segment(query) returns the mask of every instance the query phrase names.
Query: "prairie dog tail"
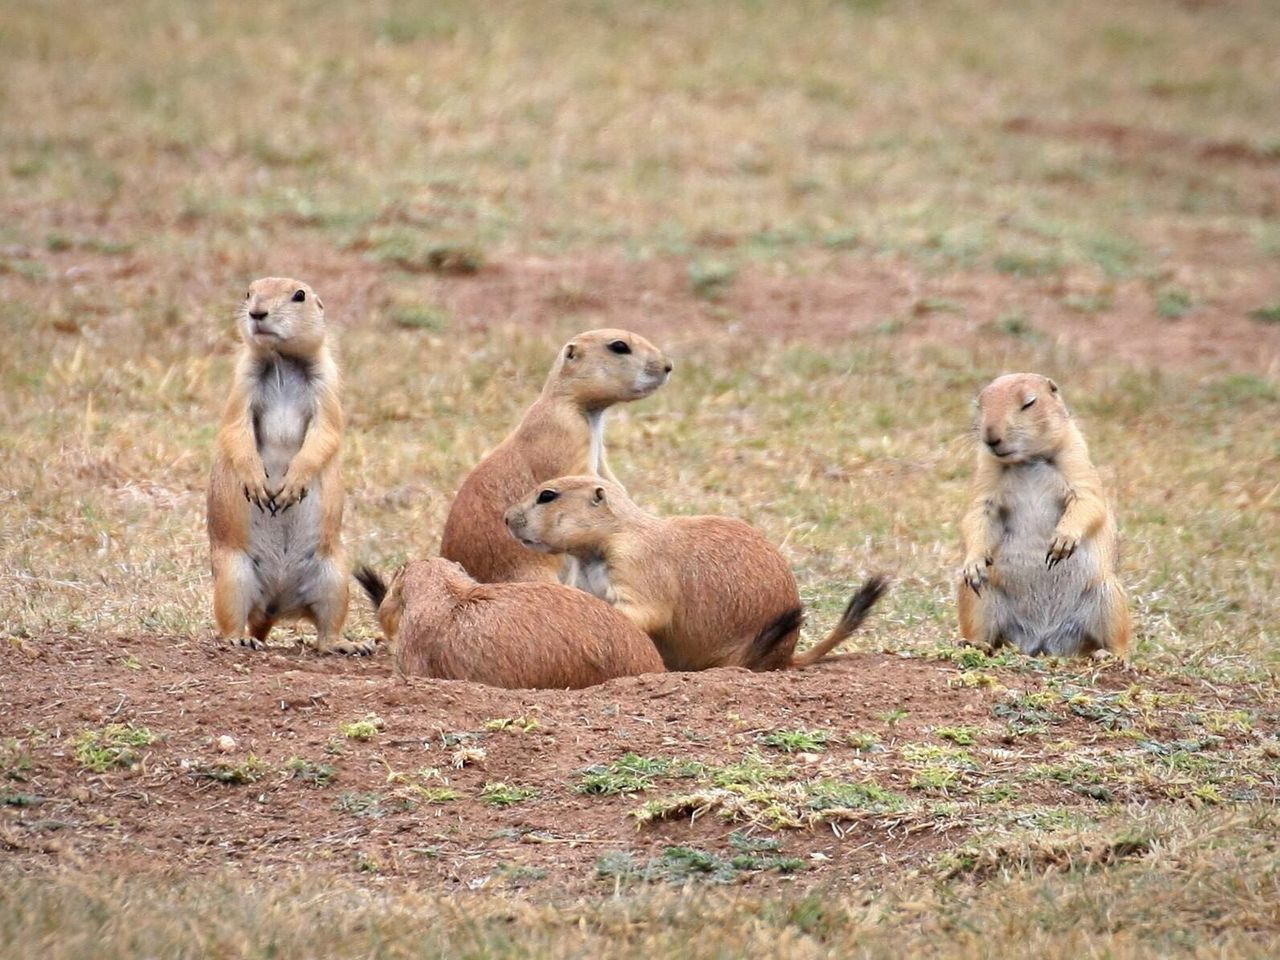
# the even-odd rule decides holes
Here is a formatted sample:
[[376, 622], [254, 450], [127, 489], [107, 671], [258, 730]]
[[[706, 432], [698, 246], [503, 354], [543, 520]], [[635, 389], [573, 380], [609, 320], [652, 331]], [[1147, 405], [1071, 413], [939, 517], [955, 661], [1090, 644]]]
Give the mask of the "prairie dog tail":
[[363, 588], [372, 603], [375, 612], [379, 609], [387, 593], [387, 584], [372, 568], [366, 565], [362, 565], [354, 570], [353, 575]]
[[887, 586], [887, 579], [882, 575], [877, 574], [867, 579], [860, 589], [853, 595], [836, 625], [824, 639], [802, 654], [793, 656], [790, 666], [794, 668], [806, 667], [817, 663], [852, 635], [862, 623], [871, 609], [885, 591]]
[[[786, 611], [780, 615], [759, 632], [753, 640], [744, 662], [751, 669], [776, 669], [784, 664], [777, 664], [775, 650], [780, 643], [793, 634], [800, 628], [803, 618], [803, 608], [797, 607]], [[769, 666], [771, 658], [775, 662]]]

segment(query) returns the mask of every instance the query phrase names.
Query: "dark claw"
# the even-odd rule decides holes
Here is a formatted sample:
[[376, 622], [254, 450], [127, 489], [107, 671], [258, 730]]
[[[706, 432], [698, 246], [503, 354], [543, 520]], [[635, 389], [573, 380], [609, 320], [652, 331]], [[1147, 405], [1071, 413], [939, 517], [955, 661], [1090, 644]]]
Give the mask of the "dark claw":
[[248, 487], [246, 485], [243, 490], [246, 501], [252, 503], [252, 498]]
[[310, 488], [303, 488], [299, 496], [298, 501], [299, 502], [306, 499]]
[[281, 515], [285, 513], [293, 505], [292, 501], [291, 503], [287, 504], [279, 511]]

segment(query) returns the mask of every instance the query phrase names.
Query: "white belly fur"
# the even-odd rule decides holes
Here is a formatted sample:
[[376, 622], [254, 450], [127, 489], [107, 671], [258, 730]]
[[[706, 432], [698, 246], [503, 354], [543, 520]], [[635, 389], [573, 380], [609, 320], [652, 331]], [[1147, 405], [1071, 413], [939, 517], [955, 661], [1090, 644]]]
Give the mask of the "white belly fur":
[[991, 591], [988, 601], [990, 638], [1009, 642], [1025, 652], [1063, 656], [1075, 654], [1086, 639], [1098, 631], [1104, 597], [1099, 582], [1099, 567], [1094, 542], [1085, 540], [1072, 556], [1050, 568], [1045, 557], [1066, 505], [1068, 488], [1062, 475], [1050, 462], [1032, 462], [1007, 469], [994, 501], [991, 532], [994, 549]]
[[[252, 506], [250, 510], [249, 552], [258, 586], [253, 608], [273, 618], [299, 614], [321, 599], [317, 587], [322, 580], [317, 551], [323, 498], [322, 481], [317, 477], [305, 499], [275, 515]], [[306, 370], [296, 362], [278, 358], [263, 373], [253, 405], [256, 444], [272, 487], [276, 487], [301, 446], [314, 413], [314, 396]]]
[[605, 409], [587, 413], [587, 418], [590, 430], [590, 443], [588, 457], [588, 470], [590, 474], [600, 475], [601, 465], [604, 455], [604, 445]]

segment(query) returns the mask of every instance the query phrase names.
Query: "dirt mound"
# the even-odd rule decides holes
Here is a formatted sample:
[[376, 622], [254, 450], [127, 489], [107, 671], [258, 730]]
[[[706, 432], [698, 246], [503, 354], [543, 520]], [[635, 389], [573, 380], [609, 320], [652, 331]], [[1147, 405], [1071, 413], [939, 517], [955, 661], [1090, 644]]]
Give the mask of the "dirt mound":
[[[348, 660], [277, 646], [254, 656], [193, 639], [61, 637], [21, 643], [3, 653], [0, 845], [15, 862], [37, 865], [90, 863], [110, 869], [205, 870], [229, 865], [257, 873], [293, 869], [421, 879], [443, 889], [513, 888], [550, 898], [660, 880], [823, 885], [930, 861], [982, 829], [1075, 810], [1085, 813], [1111, 801], [1228, 802], [1277, 792], [1254, 772], [1275, 737], [1276, 715], [1255, 693], [1172, 679], [1157, 682], [1115, 665], [1094, 672], [952, 650], [941, 660], [857, 653], [802, 672], [759, 674], [733, 669], [627, 678], [582, 691], [506, 691], [467, 683], [395, 678], [384, 651], [370, 660]], [[1191, 771], [1162, 769], [1169, 756], [1190, 757]]]

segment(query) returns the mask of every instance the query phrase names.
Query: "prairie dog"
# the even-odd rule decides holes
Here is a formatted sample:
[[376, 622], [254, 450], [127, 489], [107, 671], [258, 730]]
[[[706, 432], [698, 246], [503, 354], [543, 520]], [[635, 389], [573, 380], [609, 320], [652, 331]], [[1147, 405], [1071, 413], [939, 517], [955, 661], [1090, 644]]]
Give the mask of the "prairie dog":
[[581, 688], [621, 676], [663, 671], [663, 663], [650, 639], [608, 604], [562, 584], [541, 582], [478, 584], [458, 565], [442, 558], [405, 563], [394, 575], [389, 587], [367, 566], [355, 573], [374, 605], [386, 639], [392, 643], [396, 667], [401, 673], [446, 679], [467, 680], [505, 688]]
[[505, 521], [513, 537], [529, 549], [549, 554], [568, 554], [578, 560], [578, 586], [612, 604], [652, 638], [669, 670], [698, 670], [719, 666], [740, 666], [759, 671], [808, 666], [819, 661], [854, 632], [885, 588], [883, 578], [873, 576], [853, 597], [836, 627], [813, 648], [797, 657], [794, 652], [802, 619], [802, 608], [794, 576], [781, 553], [756, 530], [740, 520], [714, 516], [658, 518], [640, 509], [618, 484], [597, 476], [562, 477], [544, 484], [506, 512]]
[[1131, 624], [1126, 599], [1115, 573], [1117, 533], [1115, 523], [1084, 440], [1053, 380], [1037, 374], [1007, 374], [996, 379], [978, 395], [978, 447], [974, 503], [962, 521], [965, 557], [958, 587], [959, 622], [965, 640], [993, 648], [1009, 643], [1025, 653], [1066, 656], [1109, 653], [1122, 658], [1126, 656]]
[[604, 329], [585, 332], [572, 339], [560, 351], [540, 395], [511, 434], [470, 472], [461, 486], [448, 514], [441, 544], [441, 556], [459, 563], [478, 581], [557, 580], [561, 562], [523, 550], [509, 535], [502, 521], [503, 510], [537, 484], [564, 474], [595, 474], [613, 479], [604, 455], [604, 424], [606, 412], [612, 404], [645, 398], [667, 382], [673, 363], [646, 339], [625, 330]]
[[238, 322], [242, 339], [232, 386], [216, 441], [216, 454], [208, 491], [208, 528], [214, 584], [214, 614], [221, 640], [258, 649], [279, 618], [309, 619], [317, 629], [316, 647], [322, 652], [371, 653], [372, 644], [341, 639], [348, 608], [347, 568], [340, 536], [344, 494], [339, 459], [343, 422], [340, 375], [327, 345], [323, 303], [307, 284], [284, 277], [255, 280], [246, 294]]

